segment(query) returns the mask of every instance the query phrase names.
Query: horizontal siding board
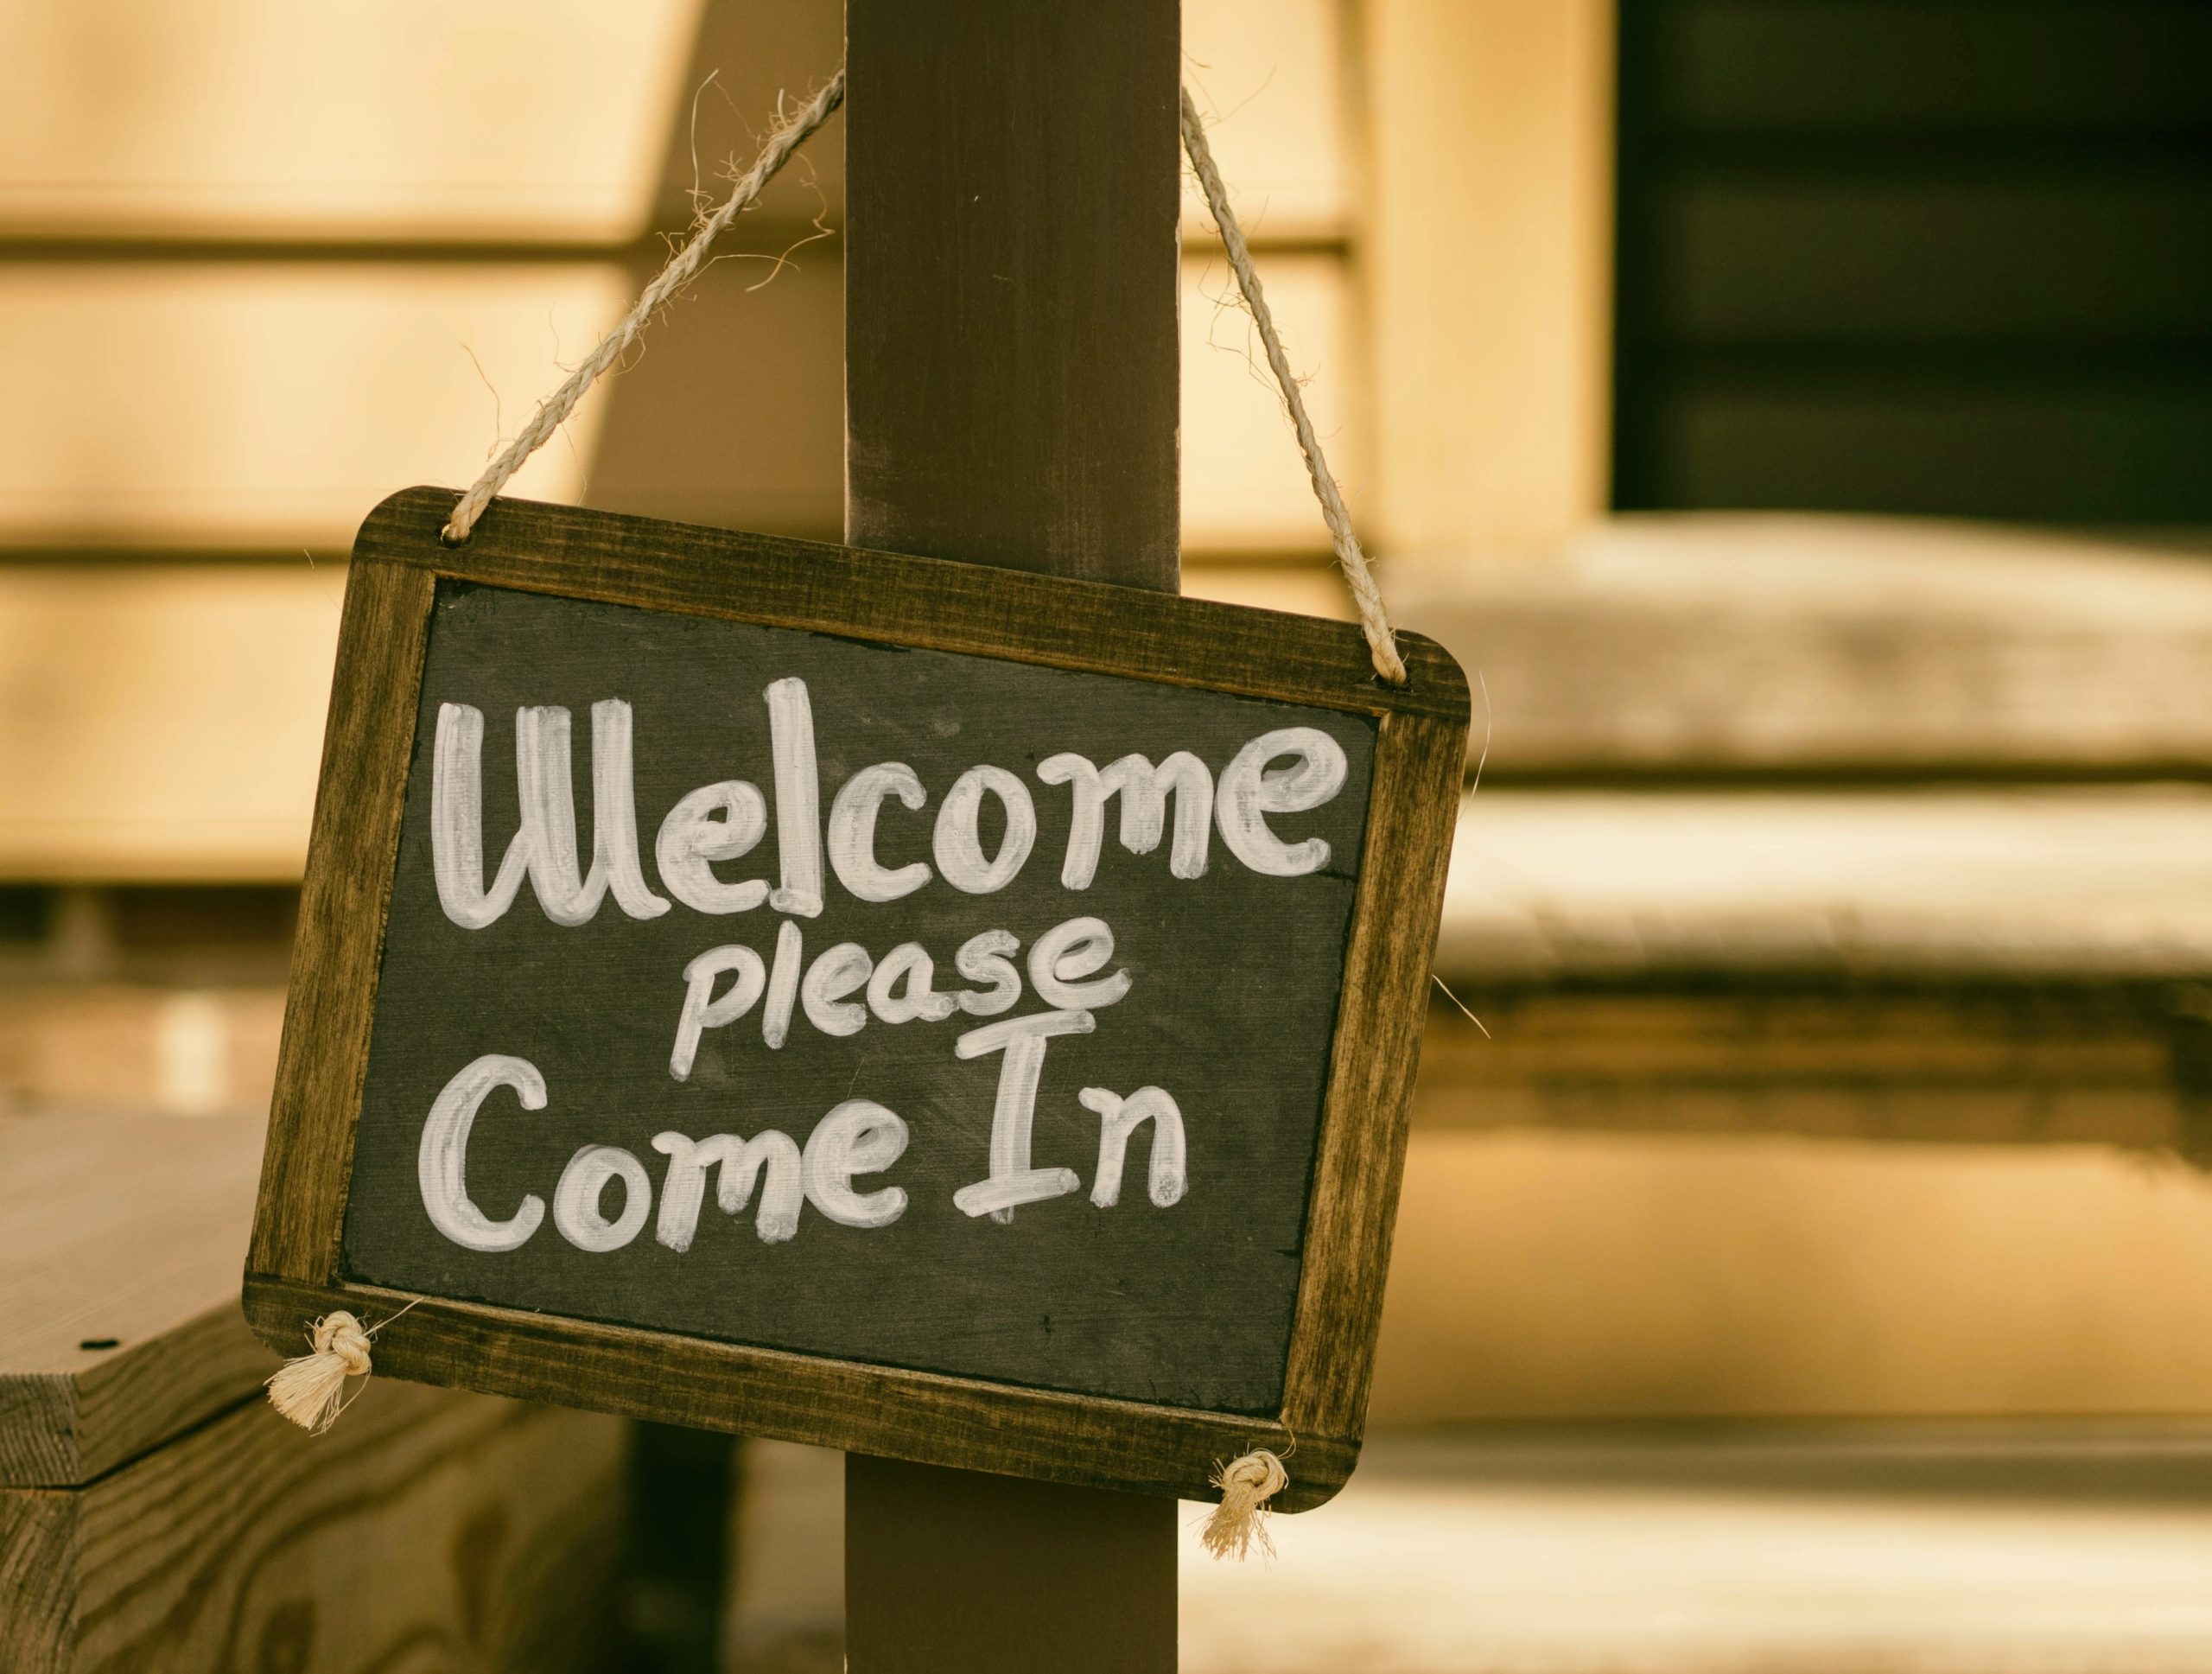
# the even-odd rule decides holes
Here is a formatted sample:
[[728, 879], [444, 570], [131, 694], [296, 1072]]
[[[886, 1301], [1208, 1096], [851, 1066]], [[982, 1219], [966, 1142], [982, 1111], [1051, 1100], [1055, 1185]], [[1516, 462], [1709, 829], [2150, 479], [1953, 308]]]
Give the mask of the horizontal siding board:
[[296, 880], [303, 862], [345, 576], [342, 563], [284, 567], [226, 565], [0, 568], [0, 879]]
[[[1338, 238], [1347, 232], [1355, 191], [1351, 116], [1344, 38], [1347, 24], [1344, 0], [1184, 0], [1183, 16], [1184, 73], [1208, 123], [1209, 140], [1245, 230], [1256, 241]], [[1214, 234], [1196, 179], [1185, 170], [1182, 215], [1185, 238], [1202, 244]]]
[[1833, 785], [1874, 780], [2212, 778], [2212, 566], [2183, 550], [1957, 522], [1757, 513], [1667, 514], [1619, 519], [1584, 531], [1551, 565], [1471, 576], [1442, 565], [1402, 564], [1393, 572], [1392, 602], [1399, 621], [1435, 637], [1483, 679], [1492, 716], [1481, 803], [1505, 781], [1652, 783], [1757, 778]]
[[[1295, 438], [1249, 314], [1243, 311], [1225, 260], [1211, 251], [1186, 256], [1183, 271], [1181, 309], [1181, 536], [1186, 552], [1327, 552], [1328, 538]], [[1261, 256], [1261, 277], [1294, 372], [1307, 379], [1304, 396], [1319, 436], [1350, 503], [1358, 508], [1368, 481], [1362, 392], [1365, 374], [1348, 262], [1338, 255]]]
[[1477, 983], [1645, 978], [1759, 972], [1960, 983], [2202, 980], [2212, 966], [2212, 790], [2131, 786], [2077, 788], [1774, 792], [1484, 792], [1463, 803], [1438, 946], [1437, 967], [1447, 978]]
[[[465, 482], [480, 472], [497, 436], [518, 425], [620, 313], [628, 298], [628, 278], [615, 264], [309, 264], [0, 266], [0, 362], [8, 367], [9, 401], [0, 407], [0, 547], [180, 547], [343, 551], [362, 515], [395, 486], [418, 480]], [[562, 499], [577, 493], [602, 404], [589, 402], [514, 481], [515, 490]]]
[[476, 0], [460, 9], [433, 0], [391, 0], [377, 6], [292, 7], [245, 0], [86, 0], [81, 3], [0, 8], [0, 63], [8, 66], [8, 99], [0, 102], [0, 231], [85, 235], [114, 232], [232, 236], [272, 232], [392, 238], [458, 235], [624, 239], [643, 230], [701, 0], [639, 0], [615, 8], [588, 0]]

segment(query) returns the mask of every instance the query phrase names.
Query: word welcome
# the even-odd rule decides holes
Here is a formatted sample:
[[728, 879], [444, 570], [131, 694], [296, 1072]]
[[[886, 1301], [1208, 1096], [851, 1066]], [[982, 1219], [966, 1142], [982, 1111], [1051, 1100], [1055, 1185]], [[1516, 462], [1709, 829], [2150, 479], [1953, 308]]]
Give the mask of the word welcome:
[[[749, 856], [769, 829], [768, 804], [758, 785], [734, 778], [701, 786], [679, 799], [661, 820], [652, 850], [664, 896], [644, 877], [633, 783], [632, 708], [618, 698], [591, 706], [592, 856], [588, 869], [581, 862], [571, 773], [571, 713], [560, 706], [523, 706], [514, 722], [519, 824], [486, 886], [481, 794], [482, 711], [463, 703], [441, 703], [434, 742], [430, 830], [435, 890], [447, 918], [471, 931], [493, 925], [512, 906], [525, 875], [548, 919], [564, 926], [589, 921], [608, 894], [632, 919], [659, 917], [677, 901], [702, 914], [730, 914], [762, 907], [804, 918], [820, 914], [826, 869], [852, 897], [874, 904], [899, 900], [938, 879], [970, 895], [1003, 890], [1029, 862], [1039, 831], [1035, 805], [1025, 780], [999, 765], [978, 764], [960, 773], [939, 799], [924, 858], [885, 863], [878, 843], [887, 803], [919, 813], [930, 794], [911, 766], [887, 761], [859, 769], [833, 795], [824, 824], [810, 697], [803, 679], [787, 677], [766, 686], [777, 836], [778, 879], [725, 880], [714, 868]], [[1326, 866], [1331, 845], [1318, 837], [1287, 843], [1268, 824], [1268, 815], [1312, 811], [1336, 797], [1347, 779], [1343, 748], [1319, 729], [1294, 726], [1264, 732], [1244, 744], [1217, 780], [1198, 756], [1179, 749], [1157, 764], [1137, 754], [1101, 766], [1073, 752], [1046, 756], [1034, 770], [1043, 785], [1068, 787], [1071, 821], [1059, 879], [1071, 891], [1090, 887], [1105, 840], [1108, 800], [1119, 797], [1118, 841], [1130, 853], [1153, 853], [1166, 834], [1168, 799], [1174, 801], [1168, 869], [1179, 880], [1205, 875], [1214, 833], [1241, 864], [1262, 875], [1297, 878]], [[984, 852], [981, 814], [987, 796], [998, 803], [1004, 822], [995, 854]]]

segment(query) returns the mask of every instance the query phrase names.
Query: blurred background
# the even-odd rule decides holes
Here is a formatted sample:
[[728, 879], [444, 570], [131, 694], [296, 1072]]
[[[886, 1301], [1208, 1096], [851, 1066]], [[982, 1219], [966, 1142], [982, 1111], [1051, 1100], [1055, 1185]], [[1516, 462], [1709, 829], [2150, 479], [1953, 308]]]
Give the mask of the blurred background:
[[[1402, 623], [1443, 639], [1485, 686], [1452, 882], [1386, 1316], [1368, 1465], [1334, 1506], [1279, 1524], [1276, 1567], [1185, 1571], [1185, 1665], [1199, 1669], [2212, 1671], [2212, 7], [2137, 0], [1184, 0], [1186, 66], [1337, 468]], [[263, 0], [16, 0], [0, 16], [0, 1083], [10, 1113], [150, 1111], [249, 1132], [267, 1103], [348, 545], [367, 507], [408, 483], [463, 484], [623, 309], [774, 107], [839, 61], [837, 0], [401, 0], [307, 8]], [[841, 131], [833, 123], [512, 492], [830, 540], [842, 531]], [[631, 1607], [671, 1666], [836, 1666], [836, 1458], [645, 1432], [632, 1454], [650, 1539]], [[1344, 612], [1304, 474], [1196, 194], [1184, 221], [1182, 512], [1187, 592], [1322, 614]]]

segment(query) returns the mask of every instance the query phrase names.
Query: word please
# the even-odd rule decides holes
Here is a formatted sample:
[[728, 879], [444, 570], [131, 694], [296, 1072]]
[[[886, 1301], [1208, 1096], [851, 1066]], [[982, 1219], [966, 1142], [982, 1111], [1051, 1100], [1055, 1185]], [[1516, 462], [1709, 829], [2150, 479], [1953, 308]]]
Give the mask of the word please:
[[[938, 992], [934, 960], [918, 942], [902, 943], [875, 961], [859, 943], [837, 943], [804, 965], [803, 933], [788, 920], [779, 925], [772, 968], [752, 948], [734, 944], [708, 949], [684, 965], [687, 987], [669, 1067], [676, 1080], [689, 1079], [704, 1030], [728, 1027], [761, 1002], [762, 1041], [772, 1050], [785, 1045], [796, 1001], [815, 1029], [831, 1037], [851, 1036], [864, 1028], [871, 1013], [884, 1024], [943, 1021], [958, 1011], [982, 1017], [1004, 1014], [1019, 1003], [1023, 983], [1010, 957], [1020, 948], [1019, 939], [1004, 929], [986, 930], [962, 943], [954, 958], [960, 976], [987, 986]], [[1096, 917], [1082, 917], [1056, 925], [1033, 943], [1027, 961], [1032, 989], [1048, 1005], [1061, 1010], [1096, 1010], [1126, 996], [1132, 981], [1126, 968], [1102, 976], [1116, 946], [1111, 928]], [[717, 994], [716, 984], [726, 975], [732, 980]]]
[[[806, 918], [823, 911], [824, 862], [849, 895], [872, 904], [899, 900], [938, 879], [977, 896], [1004, 889], [1028, 862], [1038, 835], [1036, 807], [1026, 781], [1004, 767], [981, 763], [960, 773], [938, 803], [925, 859], [886, 862], [877, 831], [887, 802], [918, 813], [930, 794], [910, 765], [886, 761], [859, 769], [835, 792], [824, 824], [810, 697], [804, 681], [789, 677], [767, 685], [779, 879], [724, 880], [714, 867], [748, 856], [766, 834], [769, 810], [760, 788], [742, 779], [721, 780], [685, 793], [662, 818], [652, 849], [664, 896], [644, 876], [635, 805], [632, 706], [614, 698], [591, 706], [592, 857], [582, 864], [571, 773], [571, 716], [565, 707], [521, 707], [514, 722], [519, 824], [487, 887], [481, 796], [482, 711], [463, 703], [440, 703], [433, 752], [431, 831], [435, 885], [447, 918], [466, 929], [484, 929], [509, 910], [526, 875], [547, 918], [563, 926], [586, 923], [609, 894], [632, 919], [659, 917], [674, 899], [704, 914], [736, 913], [761, 907]], [[1166, 837], [1171, 875], [1186, 880], [1205, 875], [1213, 834], [1250, 871], [1283, 878], [1311, 875], [1327, 864], [1331, 845], [1318, 836], [1287, 843], [1268, 826], [1268, 816], [1318, 809], [1340, 792], [1348, 773], [1344, 749], [1326, 732], [1289, 726], [1252, 737], [1216, 778], [1197, 754], [1179, 749], [1160, 762], [1130, 754], [1102, 767], [1073, 752], [1048, 755], [1034, 770], [1043, 785], [1068, 787], [1071, 820], [1059, 879], [1074, 891], [1091, 885], [1105, 838], [1109, 800], [1119, 797], [1118, 840], [1130, 853], [1153, 853]], [[980, 819], [987, 796], [999, 804], [1004, 824], [995, 853], [985, 853]]]

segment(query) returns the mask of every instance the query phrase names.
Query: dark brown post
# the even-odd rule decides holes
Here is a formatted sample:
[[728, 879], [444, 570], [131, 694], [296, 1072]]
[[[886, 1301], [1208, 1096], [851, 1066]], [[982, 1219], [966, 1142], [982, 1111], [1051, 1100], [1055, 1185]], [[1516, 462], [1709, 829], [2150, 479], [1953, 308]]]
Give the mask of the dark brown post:
[[[847, 537], [850, 543], [1173, 591], [1179, 586], [1177, 284], [1179, 0], [1073, 5], [1059, 0], [848, 0]], [[847, 1652], [854, 1674], [1053, 1670], [1058, 1674], [1152, 1674], [1175, 1667], [1175, 1502], [852, 1456], [847, 1461]]]

